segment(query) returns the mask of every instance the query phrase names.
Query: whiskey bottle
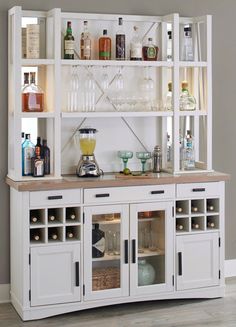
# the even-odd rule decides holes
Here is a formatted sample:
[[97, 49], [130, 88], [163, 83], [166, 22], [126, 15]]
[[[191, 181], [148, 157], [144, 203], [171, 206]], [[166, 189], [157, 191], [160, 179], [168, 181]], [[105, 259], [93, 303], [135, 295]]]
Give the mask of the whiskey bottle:
[[91, 39], [90, 34], [88, 30], [88, 21], [84, 21], [83, 24], [84, 24], [84, 28], [82, 33], [81, 34], [80, 44], [81, 50], [81, 59], [84, 60], [90, 60], [91, 58]]
[[34, 145], [30, 140], [30, 134], [26, 134], [25, 140], [22, 145], [22, 176], [28, 176], [32, 175], [31, 160], [31, 159], [34, 155]]
[[138, 31], [138, 27], [136, 26], [134, 26], [134, 32], [133, 36], [131, 40], [130, 47], [130, 60], [134, 60], [141, 61], [142, 59], [142, 42], [140, 37], [139, 36]]
[[105, 28], [103, 31], [103, 36], [99, 38], [99, 60], [110, 60], [111, 58], [111, 38], [107, 36], [107, 31]]
[[67, 27], [66, 34], [64, 38], [64, 59], [74, 59], [74, 53], [75, 45], [74, 36], [72, 34], [72, 26], [70, 21], [67, 22]]
[[42, 147], [36, 146], [35, 149], [35, 156], [31, 158], [31, 164], [32, 176], [35, 177], [43, 177], [44, 175], [44, 159], [41, 158], [40, 153], [40, 148]]
[[96, 258], [103, 257], [105, 252], [105, 233], [101, 230], [99, 228], [99, 224], [95, 224], [93, 225], [92, 236], [92, 258]]
[[143, 60], [148, 61], [156, 61], [158, 56], [158, 47], [153, 44], [153, 40], [152, 38], [148, 38], [148, 42], [147, 45], [143, 46], [142, 50], [143, 56]]
[[44, 92], [41, 88], [41, 87], [35, 84], [35, 77], [36, 73], [31, 71], [30, 76], [30, 84], [25, 86], [22, 91], [22, 111], [25, 112], [42, 112], [44, 108]]
[[50, 173], [50, 150], [48, 146], [47, 145], [47, 140], [45, 139], [43, 139], [43, 143], [41, 149], [41, 156], [44, 160], [44, 173], [45, 175], [49, 175]]
[[118, 20], [118, 30], [116, 33], [116, 60], [125, 60], [126, 53], [125, 44], [125, 33], [123, 29], [123, 19], [120, 17]]

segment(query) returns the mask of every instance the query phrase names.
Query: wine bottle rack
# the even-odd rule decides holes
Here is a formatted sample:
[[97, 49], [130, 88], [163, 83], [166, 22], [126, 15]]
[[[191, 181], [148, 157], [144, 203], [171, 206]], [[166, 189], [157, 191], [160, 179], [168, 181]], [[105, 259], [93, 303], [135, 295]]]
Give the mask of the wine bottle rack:
[[70, 242], [77, 241], [81, 241], [81, 207], [68, 207], [56, 208], [42, 208], [30, 210], [29, 215], [29, 232], [30, 242], [31, 246], [54, 243]]
[[195, 233], [215, 231], [220, 229], [220, 206], [219, 208], [220, 198], [200, 198], [198, 199], [191, 199], [177, 200], [175, 208], [176, 228], [176, 234], [187, 233]]

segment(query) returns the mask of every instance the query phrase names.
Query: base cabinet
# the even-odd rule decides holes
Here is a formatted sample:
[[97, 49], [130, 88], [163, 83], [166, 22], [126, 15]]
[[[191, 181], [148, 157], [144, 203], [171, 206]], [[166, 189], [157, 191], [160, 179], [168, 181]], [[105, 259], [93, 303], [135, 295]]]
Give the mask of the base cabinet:
[[77, 245], [59, 245], [44, 247], [37, 247], [31, 248], [31, 286], [30, 295], [31, 306], [46, 305], [51, 304], [73, 302], [81, 300], [80, 289], [80, 245], [76, 244]]
[[215, 233], [200, 234], [196, 235], [191, 235], [177, 236], [176, 244], [177, 256], [176, 260], [177, 264], [177, 290], [184, 290], [197, 288], [214, 286], [219, 285], [220, 281], [219, 250], [219, 235], [216, 231]]

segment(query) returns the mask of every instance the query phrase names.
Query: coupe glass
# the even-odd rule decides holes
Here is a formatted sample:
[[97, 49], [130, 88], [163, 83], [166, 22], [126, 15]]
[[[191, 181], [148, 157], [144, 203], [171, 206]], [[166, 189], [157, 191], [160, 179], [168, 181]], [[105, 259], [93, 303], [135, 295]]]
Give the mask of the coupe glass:
[[122, 159], [124, 164], [124, 169], [128, 168], [127, 167], [127, 163], [129, 158], [130, 160], [133, 156], [133, 152], [132, 151], [128, 151], [124, 150], [122, 151], [118, 151], [118, 157]]
[[146, 151], [144, 152], [136, 152], [136, 157], [141, 160], [142, 168], [142, 172], [144, 175], [145, 171], [145, 165], [147, 160], [151, 158], [151, 152], [146, 152]]

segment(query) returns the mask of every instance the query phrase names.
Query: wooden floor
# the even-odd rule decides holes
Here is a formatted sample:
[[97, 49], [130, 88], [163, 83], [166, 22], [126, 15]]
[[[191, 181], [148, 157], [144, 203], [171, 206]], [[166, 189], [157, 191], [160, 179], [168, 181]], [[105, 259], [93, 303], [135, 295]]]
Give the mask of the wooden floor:
[[77, 312], [31, 322], [22, 322], [18, 315], [10, 304], [4, 304], [0, 305], [0, 327], [19, 327], [23, 326], [30, 327], [104, 327], [127, 327], [131, 326], [144, 327], [197, 327], [201, 326], [224, 327], [236, 327], [236, 278], [231, 278], [226, 280], [226, 294], [225, 298], [214, 299], [210, 300], [182, 300], [160, 301], [120, 305]]

